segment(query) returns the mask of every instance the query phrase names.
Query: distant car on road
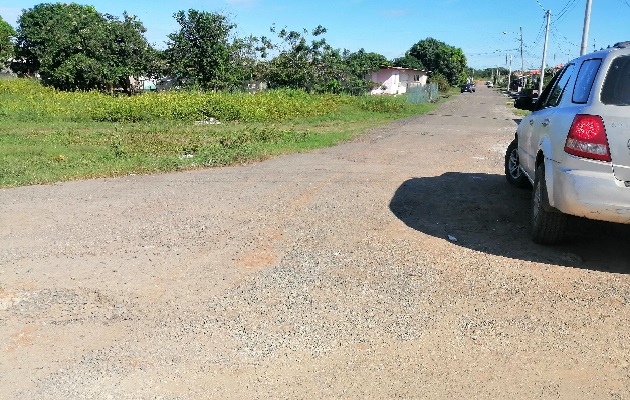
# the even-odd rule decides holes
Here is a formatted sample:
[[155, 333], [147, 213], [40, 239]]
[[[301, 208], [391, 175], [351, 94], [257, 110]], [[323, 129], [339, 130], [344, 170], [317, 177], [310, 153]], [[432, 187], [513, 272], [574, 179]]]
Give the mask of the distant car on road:
[[489, 88], [493, 88], [493, 83], [494, 82], [488, 81], [484, 84]]
[[519, 125], [514, 139], [507, 149], [505, 160], [506, 179], [515, 186], [534, 186], [531, 207], [531, 234], [536, 243], [550, 244], [561, 242], [566, 229], [568, 215], [611, 222], [630, 224], [630, 79], [630, 42], [622, 42], [610, 48], [586, 55], [568, 62], [551, 81], [537, 99], [521, 97], [514, 102], [516, 108], [532, 111]]
[[471, 93], [475, 92], [475, 85], [471, 83], [467, 83], [461, 86], [461, 93], [467, 92], [471, 92]]

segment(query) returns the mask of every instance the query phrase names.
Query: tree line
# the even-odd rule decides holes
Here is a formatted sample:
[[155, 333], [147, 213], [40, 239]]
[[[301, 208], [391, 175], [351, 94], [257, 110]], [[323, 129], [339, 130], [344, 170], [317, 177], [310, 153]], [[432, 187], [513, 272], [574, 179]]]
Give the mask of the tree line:
[[194, 10], [180, 11], [173, 16], [180, 28], [168, 36], [165, 50], [154, 48], [145, 37], [146, 29], [138, 18], [125, 12], [121, 17], [100, 13], [94, 7], [72, 3], [44, 3], [23, 11], [15, 29], [0, 17], [0, 65], [22, 76], [39, 76], [43, 84], [65, 91], [82, 91], [95, 90], [106, 92], [119, 88], [130, 94], [133, 89], [130, 77], [173, 77], [183, 87], [214, 91], [239, 90], [244, 82], [265, 81], [270, 88], [289, 88], [318, 93], [365, 93], [376, 84], [365, 77], [385, 65], [430, 71], [430, 79], [444, 87], [458, 84], [466, 79], [466, 58], [461, 50], [433, 38], [423, 39], [411, 46], [404, 56], [390, 61], [379, 53], [334, 49], [325, 40], [326, 27], [298, 31], [272, 26], [269, 37], [235, 37], [236, 26], [228, 17], [219, 13]]

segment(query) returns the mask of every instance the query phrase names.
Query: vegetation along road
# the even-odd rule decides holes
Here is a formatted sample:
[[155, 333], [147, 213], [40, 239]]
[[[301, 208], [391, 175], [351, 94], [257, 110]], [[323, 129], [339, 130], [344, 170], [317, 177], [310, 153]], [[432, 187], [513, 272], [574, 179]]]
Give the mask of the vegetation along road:
[[0, 189], [0, 399], [258, 399], [281, 398], [550, 399], [630, 399], [630, 267], [626, 250], [629, 227], [574, 220], [567, 244], [555, 247], [535, 246], [528, 237], [529, 191], [510, 188], [503, 175], [503, 154], [515, 131], [514, 117], [500, 93], [481, 86], [476, 93], [459, 94], [427, 115], [400, 120], [347, 143], [302, 154], [280, 156], [260, 163], [155, 175], [108, 178]]

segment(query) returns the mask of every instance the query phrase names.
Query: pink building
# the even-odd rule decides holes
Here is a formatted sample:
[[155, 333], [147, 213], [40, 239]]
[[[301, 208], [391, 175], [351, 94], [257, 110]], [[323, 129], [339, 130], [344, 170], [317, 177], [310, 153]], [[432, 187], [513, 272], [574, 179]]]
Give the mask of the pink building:
[[381, 84], [379, 87], [371, 91], [371, 94], [401, 94], [406, 93], [408, 87], [418, 86], [422, 86], [426, 85], [428, 76], [426, 71], [399, 67], [382, 67], [379, 71], [370, 73], [372, 74], [368, 78], [372, 81]]

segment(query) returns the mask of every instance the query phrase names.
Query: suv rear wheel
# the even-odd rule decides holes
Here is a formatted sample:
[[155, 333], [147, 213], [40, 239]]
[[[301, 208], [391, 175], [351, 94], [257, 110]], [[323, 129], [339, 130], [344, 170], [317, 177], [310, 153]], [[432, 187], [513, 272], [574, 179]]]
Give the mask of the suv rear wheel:
[[561, 242], [564, 237], [567, 221], [567, 215], [560, 212], [551, 210], [549, 205], [545, 179], [545, 167], [543, 162], [536, 169], [532, 198], [531, 221], [531, 232], [534, 242], [541, 244], [555, 244]]
[[516, 187], [523, 188], [527, 187], [531, 184], [528, 179], [524, 174], [520, 168], [518, 152], [518, 142], [516, 138], [510, 143], [507, 149], [505, 157], [505, 172], [507, 181], [512, 185]]

